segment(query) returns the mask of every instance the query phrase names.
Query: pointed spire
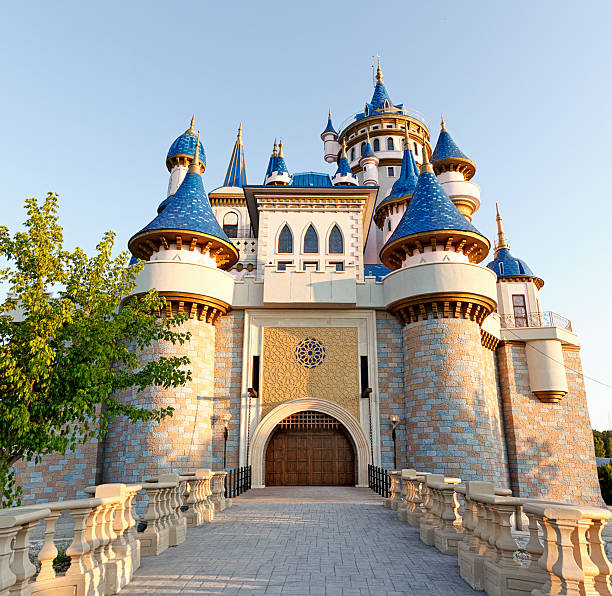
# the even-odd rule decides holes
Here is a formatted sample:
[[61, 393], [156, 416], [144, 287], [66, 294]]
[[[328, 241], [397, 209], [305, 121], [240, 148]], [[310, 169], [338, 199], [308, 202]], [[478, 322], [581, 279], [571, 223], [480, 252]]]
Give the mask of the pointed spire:
[[510, 249], [509, 245], [506, 239], [503, 227], [502, 220], [498, 203], [496, 203], [496, 215], [497, 229], [498, 235], [497, 244], [495, 250], [495, 255], [497, 258], [498, 251], [501, 249]]
[[192, 161], [188, 169], [188, 173], [194, 173], [201, 174], [201, 169], [199, 163], [199, 154], [200, 136], [200, 132], [198, 129], [197, 133], [196, 146], [194, 156]]
[[[332, 134], [336, 136], [337, 139], [337, 133], [334, 128], [333, 125], [331, 117], [331, 108], [328, 113], [328, 121], [326, 127], [322, 133], [321, 134], [321, 138], [325, 141], [327, 137], [327, 133], [334, 133]], [[332, 140], [336, 140], [335, 138]]]
[[445, 123], [444, 118], [442, 113], [441, 116], [441, 121], [440, 125], [441, 127], [441, 131], [446, 131]]
[[343, 140], [341, 152], [337, 170], [332, 179], [333, 184], [342, 186], [351, 185], [357, 185], [358, 183], [356, 176], [352, 172], [347, 156], [346, 149], [346, 141]]
[[424, 172], [430, 173], [434, 173], [433, 165], [430, 163], [427, 152], [427, 141], [425, 135], [423, 135], [423, 158], [421, 167], [420, 171], [422, 175]]
[[228, 167], [224, 183], [224, 186], [243, 187], [247, 184], [244, 151], [242, 139], [242, 124], [240, 123], [237, 136]]
[[393, 185], [389, 194], [380, 204], [384, 203], [385, 201], [409, 197], [413, 194], [415, 188], [419, 177], [419, 170], [414, 159], [412, 151], [410, 139], [408, 133], [408, 129], [406, 127], [404, 141], [404, 153], [402, 162], [400, 175]]
[[281, 137], [279, 142], [278, 157], [284, 157], [283, 152], [283, 146], [282, 137]]
[[185, 132], [188, 133], [195, 134], [196, 132], [194, 128], [195, 120], [195, 114], [193, 114], [191, 119], [190, 126]]
[[409, 124], [407, 121], [405, 128], [404, 133], [405, 131], [404, 138], [404, 150], [411, 150], [411, 144], [409, 134]]
[[277, 144], [276, 137], [274, 140], [273, 151], [271, 155], [271, 157], [277, 157]]
[[343, 139], [342, 146], [341, 155], [341, 159], [343, 158], [347, 158], [346, 145], [346, 141], [347, 140]]
[[368, 157], [375, 157], [370, 141], [369, 131], [367, 129], [366, 131], [366, 143], [361, 159]]
[[383, 81], [383, 76], [382, 71], [380, 65], [380, 56], [378, 56], [378, 63], [376, 77], [377, 83], [382, 83]]

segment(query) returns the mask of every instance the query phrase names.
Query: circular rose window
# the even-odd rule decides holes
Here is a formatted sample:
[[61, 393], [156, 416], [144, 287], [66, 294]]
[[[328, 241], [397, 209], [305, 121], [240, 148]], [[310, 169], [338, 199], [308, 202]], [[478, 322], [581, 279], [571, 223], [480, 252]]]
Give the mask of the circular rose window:
[[307, 368], [314, 368], [320, 365], [325, 358], [325, 349], [323, 344], [320, 340], [313, 338], [305, 338], [299, 342], [295, 350], [295, 356], [297, 361], [303, 366]]

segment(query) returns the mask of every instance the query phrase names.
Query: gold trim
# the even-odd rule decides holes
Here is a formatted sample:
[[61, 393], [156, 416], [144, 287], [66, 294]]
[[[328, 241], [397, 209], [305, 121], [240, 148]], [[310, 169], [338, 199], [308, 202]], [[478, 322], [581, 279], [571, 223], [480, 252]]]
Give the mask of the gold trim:
[[412, 193], [407, 195], [390, 199], [386, 199], [377, 206], [375, 211], [374, 220], [379, 229], [383, 230], [384, 223], [389, 216], [400, 209], [403, 205], [405, 211], [408, 206], [412, 197]]
[[540, 401], [544, 403], [551, 403], [555, 404], [560, 402], [563, 397], [568, 393], [564, 391], [547, 390], [549, 391], [535, 391], [533, 392]]
[[483, 347], [492, 351], [495, 351], [499, 344], [500, 340], [490, 333], [486, 331], [481, 328], [480, 330], [481, 338], [481, 343]]
[[468, 293], [454, 293], [433, 293], [400, 300], [390, 305], [386, 310], [401, 320], [404, 325], [423, 320], [445, 318], [459, 318], [474, 321], [480, 326], [486, 317], [494, 310], [496, 305], [495, 301], [484, 296]]
[[468, 182], [475, 174], [476, 170], [475, 163], [466, 158], [450, 157], [445, 159], [436, 160], [433, 164], [436, 175], [449, 171], [455, 171], [461, 173]]
[[542, 279], [535, 276], [518, 275], [516, 276], [507, 276], [499, 277], [498, 275], [497, 282], [514, 282], [529, 281], [533, 281], [539, 291], [543, 287], [544, 283]]

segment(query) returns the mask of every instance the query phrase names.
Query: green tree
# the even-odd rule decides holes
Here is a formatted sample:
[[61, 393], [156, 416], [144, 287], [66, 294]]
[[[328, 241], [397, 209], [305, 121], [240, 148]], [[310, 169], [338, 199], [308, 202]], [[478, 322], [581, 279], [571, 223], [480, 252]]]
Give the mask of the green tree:
[[134, 389], [141, 391], [149, 386], [178, 387], [191, 379], [188, 357], [163, 357], [145, 361], [138, 354], [154, 342], [184, 343], [190, 339], [189, 333], [179, 330], [185, 315], [166, 318], [158, 316], [165, 302], [154, 290], [121, 304], [135, 287], [135, 279], [144, 264], [128, 266], [128, 253], [112, 258], [114, 235], [111, 231], [103, 236], [93, 257], [89, 257], [79, 248], [69, 252], [63, 248], [63, 231], [58, 222], [58, 197], [50, 192], [44, 201], [26, 199], [27, 220], [23, 231], [11, 235], [6, 227], [0, 227], [0, 259], [6, 266], [0, 270], [0, 280], [8, 289], [7, 297], [0, 307], [0, 500], [3, 507], [18, 503], [22, 491], [17, 482], [14, 465], [21, 460], [39, 462], [42, 456], [53, 453], [64, 453], [93, 438], [101, 439], [115, 416], [124, 416], [132, 422], [157, 422], [172, 414], [172, 407], [154, 409], [126, 404], [116, 399], [116, 392]]
[[604, 501], [607, 505], [612, 505], [612, 464], [606, 464], [597, 467], [598, 475], [601, 491], [602, 497]]
[[603, 440], [599, 431], [593, 430], [593, 435], [595, 454], [596, 457], [606, 457], [606, 451], [605, 444]]

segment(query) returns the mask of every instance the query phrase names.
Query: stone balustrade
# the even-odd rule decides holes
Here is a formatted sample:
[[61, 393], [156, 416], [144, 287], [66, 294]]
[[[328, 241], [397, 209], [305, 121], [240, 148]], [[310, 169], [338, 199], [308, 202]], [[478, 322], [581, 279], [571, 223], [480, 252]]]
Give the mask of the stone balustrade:
[[212, 481], [212, 495], [211, 500], [214, 506], [215, 511], [222, 511], [231, 506], [231, 499], [226, 499], [225, 494], [225, 484], [227, 475], [227, 471], [219, 471], [213, 472]]
[[[607, 509], [512, 497], [510, 490], [497, 487], [491, 482], [469, 481], [462, 484], [460, 479], [409, 469], [400, 472], [398, 518], [419, 528], [420, 540], [446, 554], [457, 555], [461, 577], [475, 590], [484, 591], [490, 596], [612, 595], [610, 585], [612, 567], [605, 554], [602, 530], [612, 515]], [[521, 530], [524, 517], [528, 520], [528, 543], [520, 549], [514, 535]]]
[[384, 500], [384, 506], [393, 510], [397, 510], [399, 503], [400, 499], [401, 485], [401, 471], [394, 470], [396, 471], [390, 471], [388, 472], [390, 479], [390, 489], [389, 487], [390, 496]]

